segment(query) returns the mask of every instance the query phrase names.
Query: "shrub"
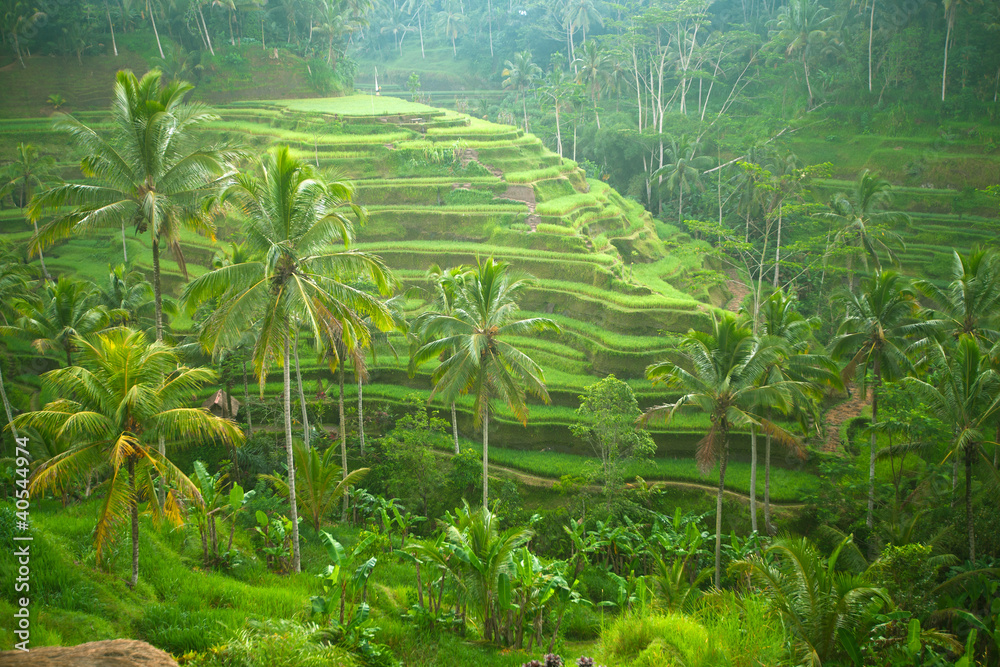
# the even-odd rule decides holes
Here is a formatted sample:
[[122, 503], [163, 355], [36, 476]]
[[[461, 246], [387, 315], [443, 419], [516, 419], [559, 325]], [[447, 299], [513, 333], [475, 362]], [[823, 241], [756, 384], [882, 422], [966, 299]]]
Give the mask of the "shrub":
[[625, 614], [615, 621], [603, 635], [602, 641], [608, 653], [609, 662], [634, 667], [720, 667], [728, 662], [704, 627], [690, 617], [672, 613], [664, 615]]

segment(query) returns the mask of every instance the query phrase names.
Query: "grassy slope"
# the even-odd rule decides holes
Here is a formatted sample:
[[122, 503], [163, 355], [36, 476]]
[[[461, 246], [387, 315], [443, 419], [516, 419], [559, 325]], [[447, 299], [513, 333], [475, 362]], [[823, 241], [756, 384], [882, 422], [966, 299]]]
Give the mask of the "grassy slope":
[[[143, 639], [179, 657], [188, 651], [205, 649], [224, 642], [255, 619], [308, 619], [309, 596], [323, 593], [315, 576], [328, 563], [324, 550], [309, 528], [304, 533], [301, 574], [284, 576], [271, 573], [252, 555], [251, 533], [239, 527], [233, 544], [242, 554], [243, 563], [227, 574], [201, 570], [201, 555], [196, 528], [175, 529], [167, 525], [155, 528], [145, 516], [140, 521], [140, 582], [134, 591], [125, 586], [130, 572], [130, 549], [124, 539], [105, 554], [102, 567], [96, 568], [90, 537], [99, 501], [93, 500], [63, 508], [53, 500], [32, 507], [31, 646], [64, 645], [122, 637]], [[382, 627], [377, 640], [389, 644], [396, 656], [407, 664], [452, 666], [457, 664], [502, 667], [519, 665], [529, 659], [525, 653], [499, 650], [447, 634], [432, 638], [420, 634], [399, 618], [414, 588], [413, 567], [382, 555], [371, 579], [369, 599], [375, 624]], [[0, 650], [11, 650], [14, 639], [8, 622], [0, 623]], [[14, 581], [14, 558], [0, 559], [0, 579]], [[10, 620], [15, 609], [6, 590], [0, 598], [0, 616]], [[356, 529], [329, 529], [337, 539], [349, 545], [356, 539]], [[6, 515], [0, 521], [3, 548], [11, 550]], [[576, 645], [562, 655], [576, 657], [594, 646]], [[219, 532], [228, 536], [228, 524], [221, 522]]]

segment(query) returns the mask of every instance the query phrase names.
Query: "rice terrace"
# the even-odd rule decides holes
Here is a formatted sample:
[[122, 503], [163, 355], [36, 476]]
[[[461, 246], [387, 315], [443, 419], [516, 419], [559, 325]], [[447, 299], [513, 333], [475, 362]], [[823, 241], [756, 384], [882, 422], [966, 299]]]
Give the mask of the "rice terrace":
[[1000, 6], [996, 2], [848, 0], [524, 0], [0, 0], [0, 566], [0, 665], [370, 666], [1000, 667]]

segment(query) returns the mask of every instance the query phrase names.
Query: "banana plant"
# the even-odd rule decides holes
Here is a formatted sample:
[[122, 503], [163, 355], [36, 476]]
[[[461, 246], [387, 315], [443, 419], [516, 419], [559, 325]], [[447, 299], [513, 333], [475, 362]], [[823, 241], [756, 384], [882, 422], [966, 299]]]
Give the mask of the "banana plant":
[[347, 550], [342, 544], [325, 531], [320, 531], [320, 540], [323, 544], [331, 561], [319, 576], [325, 595], [311, 597], [312, 611], [323, 616], [331, 616], [333, 609], [327, 597], [333, 591], [339, 592], [338, 626], [344, 627], [345, 612], [351, 619], [351, 625], [364, 622], [368, 615], [367, 592], [368, 581], [377, 563], [377, 558], [373, 556], [361, 561], [364, 555], [378, 536], [372, 533], [360, 540], [351, 550]]

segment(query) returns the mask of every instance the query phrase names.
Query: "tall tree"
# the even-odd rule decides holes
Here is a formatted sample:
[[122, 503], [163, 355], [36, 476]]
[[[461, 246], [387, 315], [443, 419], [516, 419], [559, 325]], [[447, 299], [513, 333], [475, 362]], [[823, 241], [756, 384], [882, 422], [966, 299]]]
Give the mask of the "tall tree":
[[[36, 146], [31, 144], [19, 143], [16, 149], [15, 159], [7, 165], [0, 178], [0, 191], [6, 186], [18, 207], [24, 212], [37, 188], [42, 188], [47, 180], [51, 179], [55, 169], [55, 159], [51, 156], [41, 156]], [[45, 265], [43, 253], [39, 250], [39, 257], [42, 273], [46, 280], [53, 280]], [[31, 218], [35, 234], [39, 233], [35, 219]]]
[[517, 298], [530, 284], [529, 280], [514, 275], [507, 263], [490, 258], [480, 262], [464, 278], [455, 308], [450, 315], [431, 313], [419, 327], [432, 340], [416, 350], [411, 361], [411, 369], [431, 359], [445, 358], [432, 375], [434, 386], [430, 398], [439, 395], [450, 403], [460, 394], [471, 394], [474, 398], [473, 410], [476, 425], [483, 425], [483, 506], [488, 508], [488, 436], [492, 402], [500, 401], [525, 425], [529, 414], [525, 394], [530, 393], [548, 402], [549, 398], [540, 366], [509, 342], [508, 338], [549, 330], [559, 332], [558, 324], [547, 318], [518, 318]]
[[983, 349], [988, 349], [1000, 339], [1000, 255], [994, 249], [981, 248], [970, 251], [965, 257], [953, 251], [951, 270], [951, 281], [944, 288], [929, 280], [915, 280], [913, 286], [931, 305], [929, 322], [939, 333], [954, 339], [964, 334], [973, 337]]
[[818, 56], [838, 47], [840, 43], [836, 31], [836, 18], [824, 7], [814, 0], [791, 0], [788, 4], [782, 7], [773, 23], [772, 42], [785, 50], [786, 57], [798, 54], [803, 69], [808, 95], [808, 109], [815, 107], [813, 90], [810, 79], [811, 62]]
[[670, 194], [677, 190], [678, 196], [678, 223], [682, 224], [685, 185], [689, 189], [701, 188], [701, 172], [711, 166], [712, 160], [709, 156], [699, 155], [700, 143], [695, 138], [688, 135], [682, 135], [678, 137], [671, 137], [669, 143], [669, 162], [653, 173], [652, 178], [657, 179], [666, 179], [666, 186]]
[[161, 73], [154, 69], [139, 79], [130, 71], [118, 72], [114, 87], [110, 131], [106, 137], [68, 115], [56, 120], [56, 127], [69, 133], [77, 147], [85, 153], [80, 169], [97, 183], [64, 183], [38, 195], [30, 203], [29, 214], [36, 220], [45, 209], [70, 205], [75, 207], [71, 213], [59, 216], [41, 228], [29, 244], [32, 253], [71, 235], [109, 228], [121, 231], [124, 246], [126, 225], [151, 235], [156, 334], [157, 340], [163, 340], [163, 321], [160, 258], [161, 244], [166, 242], [178, 258], [182, 257], [177, 239], [182, 226], [210, 235], [214, 228], [204, 212], [203, 202], [217, 192], [238, 152], [202, 147], [193, 135], [198, 126], [219, 118], [201, 104], [183, 102], [193, 86], [177, 80], [161, 87]]
[[972, 497], [972, 481], [975, 461], [981, 458], [981, 464], [991, 471], [993, 479], [1000, 482], [1000, 476], [987, 453], [987, 444], [991, 452], [1000, 445], [988, 438], [1000, 411], [1000, 375], [991, 367], [988, 355], [984, 354], [974, 336], [963, 333], [959, 337], [953, 349], [940, 344], [934, 346], [932, 356], [938, 376], [936, 385], [917, 378], [907, 378], [903, 381], [914, 389], [941, 421], [950, 426], [952, 437], [948, 457], [964, 457], [965, 482], [966, 526], [970, 561], [975, 561], [975, 530]]
[[[434, 300], [430, 312], [451, 317], [456, 307], [458, 298], [461, 291], [464, 277], [469, 271], [469, 267], [462, 266], [452, 267], [446, 270], [442, 269], [437, 264], [432, 264], [428, 269], [426, 276], [433, 286]], [[454, 453], [459, 455], [459, 435], [455, 402], [453, 399], [450, 406]], [[414, 340], [421, 344], [428, 342], [425, 338], [425, 333], [423, 329], [427, 321], [427, 317], [418, 317], [411, 330]], [[446, 354], [450, 356], [456, 350], [450, 350]]]
[[720, 318], [713, 315], [712, 330], [708, 333], [689, 331], [681, 340], [676, 349], [680, 362], [666, 361], [650, 365], [646, 372], [647, 378], [685, 392], [676, 402], [650, 408], [643, 417], [644, 421], [664, 419], [668, 424], [679, 410], [690, 404], [708, 414], [711, 424], [710, 430], [698, 444], [696, 456], [700, 469], [706, 473], [717, 460], [719, 465], [719, 480], [716, 509], [715, 586], [721, 586], [722, 505], [729, 454], [729, 437], [732, 429], [743, 426], [756, 426], [786, 442], [793, 442], [794, 438], [760, 414], [763, 405], [785, 412], [790, 402], [790, 382], [783, 380], [762, 385], [760, 380], [768, 367], [780, 359], [782, 352], [778, 346], [755, 337], [751, 329], [741, 325], [733, 313], [723, 313]]
[[570, 107], [570, 99], [573, 94], [573, 83], [566, 75], [564, 70], [560, 67], [554, 67], [543, 80], [541, 91], [551, 102], [556, 124], [556, 147], [558, 155], [563, 158], [563, 146], [561, 130], [561, 113]]
[[516, 90], [522, 102], [524, 130], [528, 133], [529, 129], [526, 107], [526, 99], [527, 91], [539, 77], [542, 72], [539, 66], [533, 62], [530, 49], [516, 53], [513, 61], [506, 61], [505, 66], [502, 72], [504, 88], [512, 88]]
[[439, 12], [436, 17], [438, 28], [452, 44], [453, 48], [453, 56], [457, 59], [457, 54], [456, 39], [467, 32], [468, 28], [467, 17], [462, 11], [456, 11], [454, 0], [449, 0], [448, 5]]
[[62, 276], [56, 283], [47, 283], [38, 298], [27, 299], [14, 297], [13, 307], [17, 314], [14, 324], [0, 327], [0, 333], [18, 336], [29, 341], [38, 353], [57, 352], [65, 356], [66, 366], [73, 366], [73, 354], [77, 349], [79, 339], [104, 329], [111, 322], [108, 310], [96, 302], [92, 284]]
[[[99, 560], [121, 521], [131, 518], [132, 565], [131, 588], [137, 584], [139, 572], [139, 505], [143, 498], [154, 498], [154, 477], [177, 484], [183, 495], [199, 503], [200, 496], [186, 475], [153, 447], [160, 437], [178, 447], [219, 440], [238, 445], [244, 436], [234, 423], [215, 416], [204, 409], [183, 407], [193, 390], [213, 378], [210, 369], [181, 367], [176, 352], [161, 342], [149, 343], [143, 333], [119, 327], [99, 335], [94, 342], [79, 337], [73, 342], [81, 349], [80, 365], [50, 371], [43, 376], [44, 384], [60, 397], [35, 411], [18, 416], [14, 423], [74, 444], [66, 451], [43, 463], [32, 475], [30, 490], [33, 495], [62, 484], [68, 476], [106, 466], [111, 472], [93, 534]], [[164, 507], [168, 517], [180, 523], [180, 510], [171, 492]], [[151, 510], [158, 512], [157, 503], [151, 503]]]
[[589, 92], [597, 129], [600, 130], [600, 118], [597, 103], [601, 93], [608, 83], [608, 68], [610, 60], [607, 54], [593, 40], [584, 46], [584, 54], [572, 62], [577, 72], [577, 83], [583, 84]]
[[[252, 356], [262, 395], [269, 369], [278, 362], [283, 370], [283, 410], [292, 532], [294, 571], [300, 571], [294, 455], [291, 424], [290, 347], [296, 321], [304, 323], [317, 345], [323, 340], [339, 340], [349, 351], [367, 344], [369, 335], [363, 319], [369, 316], [378, 328], [392, 327], [391, 317], [381, 300], [350, 285], [352, 279], [367, 278], [383, 295], [392, 291], [393, 281], [380, 258], [351, 249], [355, 226], [344, 210], [348, 206], [357, 218], [364, 219], [364, 211], [352, 202], [353, 190], [343, 182], [325, 182], [311, 166], [291, 156], [287, 146], [273, 148], [262, 157], [258, 175], [238, 174], [226, 189], [223, 200], [236, 204], [242, 213], [249, 252], [247, 261], [219, 268], [188, 284], [184, 297], [190, 308], [213, 297], [218, 305], [206, 321], [200, 338], [205, 348], [213, 351], [237, 345], [243, 333], [256, 323], [260, 328]], [[343, 244], [343, 250], [331, 252], [332, 244]]]
[[[846, 312], [837, 335], [831, 343], [831, 353], [836, 358], [850, 358], [841, 374], [846, 379], [854, 375], [857, 388], [864, 397], [871, 386], [872, 400], [872, 426], [878, 422], [878, 400], [883, 381], [902, 378], [913, 367], [904, 350], [907, 336], [921, 332], [922, 326], [915, 321], [918, 305], [913, 292], [906, 288], [901, 277], [893, 271], [876, 270], [874, 274], [863, 282], [861, 294], [848, 293], [842, 297]], [[870, 446], [868, 504], [866, 518], [867, 527], [871, 529], [873, 525], [875, 491], [876, 431], [872, 429]]]
[[849, 288], [854, 291], [854, 258], [858, 257], [867, 270], [870, 261], [877, 269], [882, 269], [880, 254], [886, 254], [894, 265], [899, 262], [893, 246], [903, 246], [903, 239], [892, 227], [911, 224], [909, 215], [902, 212], [886, 210], [892, 203], [892, 184], [866, 168], [858, 177], [850, 194], [838, 193], [829, 204], [831, 211], [815, 214], [821, 219], [831, 222], [836, 228], [831, 247], [838, 246], [847, 247], [850, 253], [848, 257]]

